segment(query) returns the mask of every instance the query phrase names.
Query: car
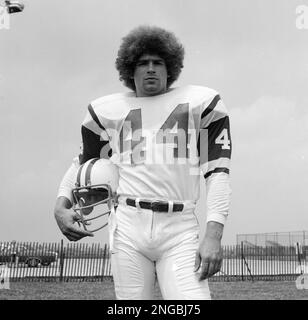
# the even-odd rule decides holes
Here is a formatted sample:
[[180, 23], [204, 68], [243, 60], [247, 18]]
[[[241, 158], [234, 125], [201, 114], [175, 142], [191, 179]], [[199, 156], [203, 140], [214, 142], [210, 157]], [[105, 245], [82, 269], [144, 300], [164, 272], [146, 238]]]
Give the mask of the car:
[[54, 251], [48, 250], [41, 246], [40, 245], [36, 246], [30, 246], [14, 244], [10, 244], [6, 245], [2, 245], [0, 248], [0, 263], [24, 263], [29, 267], [48, 266], [52, 263], [57, 261], [58, 257], [58, 253]]

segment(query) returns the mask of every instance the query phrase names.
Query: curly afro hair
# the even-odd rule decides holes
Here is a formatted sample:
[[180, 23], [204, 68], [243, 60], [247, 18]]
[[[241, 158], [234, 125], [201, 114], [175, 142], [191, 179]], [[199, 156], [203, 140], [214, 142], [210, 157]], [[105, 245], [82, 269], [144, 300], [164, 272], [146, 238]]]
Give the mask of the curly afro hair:
[[116, 61], [116, 69], [119, 71], [120, 79], [126, 86], [134, 91], [136, 90], [133, 77], [137, 60], [144, 54], [158, 54], [165, 62], [168, 74], [167, 87], [168, 88], [177, 80], [183, 67], [184, 52], [184, 48], [175, 36], [174, 34], [161, 28], [153, 26], [139, 26], [131, 31], [127, 36], [122, 39], [123, 41], [119, 49]]

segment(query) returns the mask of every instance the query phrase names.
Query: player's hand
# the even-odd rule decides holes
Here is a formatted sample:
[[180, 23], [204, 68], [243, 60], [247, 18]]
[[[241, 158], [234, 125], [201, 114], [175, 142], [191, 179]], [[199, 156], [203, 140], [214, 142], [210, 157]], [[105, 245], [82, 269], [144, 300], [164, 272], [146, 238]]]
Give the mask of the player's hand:
[[209, 278], [216, 273], [220, 271], [222, 263], [223, 258], [223, 254], [221, 244], [221, 240], [223, 232], [223, 225], [219, 223], [213, 222], [208, 222], [205, 236], [199, 247], [196, 253], [195, 264], [195, 273], [201, 268], [199, 280], [204, 280]]
[[223, 258], [221, 244], [221, 240], [213, 238], [205, 237], [198, 250], [196, 254], [195, 263], [195, 272], [201, 269], [199, 280], [204, 280], [209, 278], [215, 274], [220, 271], [222, 263]]
[[91, 232], [84, 230], [78, 226], [77, 222], [81, 220], [81, 217], [76, 213], [73, 210], [64, 208], [57, 208], [54, 213], [56, 221], [62, 233], [65, 235], [68, 240], [73, 241], [77, 241], [83, 238], [88, 236], [92, 237], [95, 236]]

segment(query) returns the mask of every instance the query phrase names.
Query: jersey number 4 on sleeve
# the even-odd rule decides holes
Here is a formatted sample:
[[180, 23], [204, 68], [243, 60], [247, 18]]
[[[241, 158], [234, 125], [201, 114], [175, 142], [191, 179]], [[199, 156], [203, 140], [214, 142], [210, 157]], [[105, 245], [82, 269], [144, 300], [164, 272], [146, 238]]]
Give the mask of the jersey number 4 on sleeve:
[[228, 135], [228, 131], [225, 127], [225, 129], [223, 129], [219, 136], [216, 138], [215, 142], [216, 144], [220, 144], [222, 145], [222, 149], [227, 150], [229, 150], [231, 142]]

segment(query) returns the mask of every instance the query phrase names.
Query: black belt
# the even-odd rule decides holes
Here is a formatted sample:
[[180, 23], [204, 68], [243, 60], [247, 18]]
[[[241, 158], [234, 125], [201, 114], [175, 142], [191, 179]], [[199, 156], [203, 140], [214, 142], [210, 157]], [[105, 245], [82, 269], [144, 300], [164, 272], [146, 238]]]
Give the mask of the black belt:
[[[158, 212], [168, 212], [169, 210], [169, 204], [168, 202], [160, 201], [151, 201], [153, 202], [147, 201], [139, 201], [139, 204], [140, 208], [145, 209], [146, 209]], [[179, 203], [174, 203], [173, 206], [173, 212], [178, 212], [183, 210], [184, 206], [183, 204]], [[130, 206], [136, 207], [136, 200], [134, 199], [127, 198], [126, 200], [126, 204]]]

